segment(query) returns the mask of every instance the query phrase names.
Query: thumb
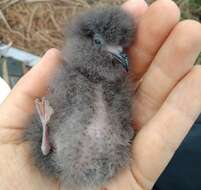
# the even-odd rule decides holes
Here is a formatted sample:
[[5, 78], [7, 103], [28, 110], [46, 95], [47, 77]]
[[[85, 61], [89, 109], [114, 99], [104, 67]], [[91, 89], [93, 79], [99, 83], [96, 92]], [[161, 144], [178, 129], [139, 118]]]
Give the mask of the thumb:
[[55, 49], [48, 50], [39, 63], [35, 66], [26, 74], [21, 78], [4, 102], [0, 105], [0, 128], [9, 129], [21, 129], [25, 127], [27, 122], [29, 118], [33, 112], [34, 108], [34, 101], [37, 97], [41, 97], [45, 95], [48, 89], [48, 85], [58, 66], [62, 61], [61, 56], [59, 51]]

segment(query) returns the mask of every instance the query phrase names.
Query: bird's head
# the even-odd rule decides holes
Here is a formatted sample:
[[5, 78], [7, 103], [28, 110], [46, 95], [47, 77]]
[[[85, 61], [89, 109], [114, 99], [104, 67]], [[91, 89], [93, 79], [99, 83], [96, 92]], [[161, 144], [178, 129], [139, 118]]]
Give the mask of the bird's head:
[[128, 46], [132, 43], [135, 31], [135, 27], [133, 19], [124, 11], [120, 7], [114, 6], [112, 7], [103, 7], [95, 8], [80, 15], [72, 24], [68, 33], [68, 37], [71, 48], [74, 46], [83, 54], [82, 58], [83, 62], [86, 57], [86, 61], [89, 61], [89, 59], [94, 59], [95, 64], [100, 61], [101, 66], [106, 68], [107, 67], [114, 70], [118, 70], [123, 68], [124, 72], [128, 70], [128, 59], [125, 50]]

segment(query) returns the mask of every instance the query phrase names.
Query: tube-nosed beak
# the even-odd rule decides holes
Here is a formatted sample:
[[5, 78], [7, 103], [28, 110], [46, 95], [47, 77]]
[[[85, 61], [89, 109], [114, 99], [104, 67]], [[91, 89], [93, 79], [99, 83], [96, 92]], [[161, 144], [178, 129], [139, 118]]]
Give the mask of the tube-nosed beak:
[[124, 69], [128, 72], [128, 57], [126, 53], [124, 53], [122, 48], [120, 47], [108, 47], [107, 49], [111, 54], [114, 58], [116, 60], [121, 64]]

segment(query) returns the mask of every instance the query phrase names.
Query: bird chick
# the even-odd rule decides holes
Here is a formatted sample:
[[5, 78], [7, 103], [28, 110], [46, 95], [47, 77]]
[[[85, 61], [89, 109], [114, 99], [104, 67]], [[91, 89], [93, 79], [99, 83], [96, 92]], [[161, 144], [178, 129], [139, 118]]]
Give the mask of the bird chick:
[[[50, 86], [50, 91], [47, 97], [46, 97], [48, 104], [44, 103], [42, 110], [39, 115], [47, 119], [40, 119], [36, 114], [25, 133], [25, 139], [31, 143], [31, 151], [35, 165], [46, 175], [59, 179], [67, 187], [72, 190], [89, 189], [95, 189], [100, 187], [113, 177], [123, 168], [127, 167], [129, 163], [131, 143], [134, 133], [132, 126], [132, 89], [130, 85], [127, 73], [128, 67], [128, 59], [124, 51], [132, 42], [135, 32], [134, 20], [124, 11], [119, 7], [104, 7], [94, 8], [82, 14], [72, 21], [66, 32], [67, 39], [63, 50], [64, 62]], [[46, 147], [41, 150], [41, 143]], [[51, 117], [45, 115], [51, 112]], [[49, 106], [51, 111], [47, 111]]]

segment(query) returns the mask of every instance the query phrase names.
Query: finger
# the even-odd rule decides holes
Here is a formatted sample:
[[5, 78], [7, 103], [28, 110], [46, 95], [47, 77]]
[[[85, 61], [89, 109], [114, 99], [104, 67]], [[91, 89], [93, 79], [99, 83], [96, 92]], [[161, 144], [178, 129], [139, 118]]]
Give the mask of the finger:
[[122, 5], [123, 9], [125, 9], [128, 13], [134, 17], [134, 20], [136, 24], [139, 21], [146, 11], [148, 7], [147, 3], [143, 0], [128, 0], [127, 2]]
[[148, 71], [143, 78], [143, 80], [136, 94], [135, 115], [136, 120], [134, 122], [136, 126], [143, 126], [158, 110], [166, 98], [173, 87], [189, 72], [196, 60], [201, 50], [201, 24], [195, 21], [188, 20], [180, 22], [174, 29], [162, 47], [161, 47]]
[[131, 62], [131, 73], [134, 80], [136, 81], [140, 79], [147, 69], [155, 56], [160, 47], [179, 20], [180, 18], [180, 12], [178, 8], [174, 2], [170, 0], [158, 0], [150, 6], [138, 24], [137, 30], [137, 34], [136, 39], [133, 46], [129, 49], [129, 58]]
[[151, 189], [154, 184], [171, 159], [177, 149], [199, 115], [201, 111], [201, 76], [201, 66], [195, 66], [189, 74], [176, 86], [154, 118], [150, 121], [148, 125], [140, 131], [139, 135], [136, 137], [133, 148], [134, 159], [133, 166], [133, 171], [137, 175], [138, 181], [143, 182], [144, 180], [144, 189]]
[[17, 127], [21, 128], [27, 121], [32, 113], [34, 109], [34, 101], [36, 97], [40, 97], [44, 96], [47, 90], [50, 81], [59, 64], [59, 63], [63, 62], [61, 60], [60, 52], [55, 49], [51, 49], [45, 54], [40, 63], [31, 69], [26, 75], [22, 77], [11, 92], [9, 96], [1, 106], [0, 109], [1, 117], [1, 121], [0, 126]]

